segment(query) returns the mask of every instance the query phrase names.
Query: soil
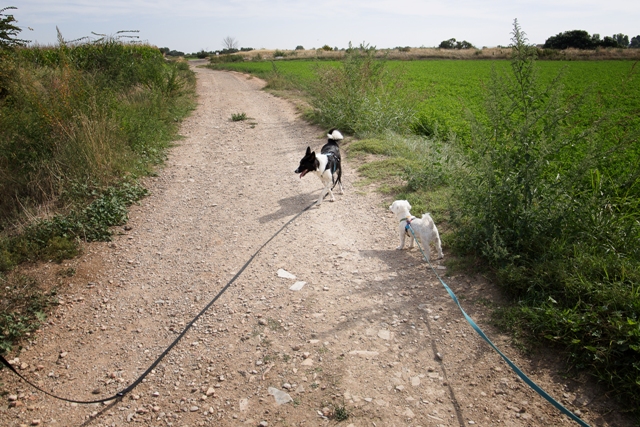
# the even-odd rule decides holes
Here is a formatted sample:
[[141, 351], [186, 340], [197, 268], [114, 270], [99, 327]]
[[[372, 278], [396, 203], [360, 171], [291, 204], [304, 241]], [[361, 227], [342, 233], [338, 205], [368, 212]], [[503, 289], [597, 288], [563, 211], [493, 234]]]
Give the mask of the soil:
[[[449, 252], [429, 270], [416, 249], [397, 251], [396, 221], [387, 209], [392, 199], [358, 183], [357, 163], [343, 160], [345, 193], [292, 219], [318, 198], [322, 183], [312, 173], [301, 179], [293, 173], [307, 146], [318, 150], [326, 141], [326, 131], [303, 122], [293, 104], [261, 90], [265, 82], [239, 74], [197, 68], [199, 107], [182, 125], [183, 139], [171, 150], [165, 167], [146, 182], [151, 194], [131, 209], [129, 223], [118, 230], [112, 242], [87, 244], [81, 257], [61, 264], [47, 263], [31, 271], [58, 288], [61, 302], [43, 326], [9, 358], [22, 374], [56, 395], [81, 401], [113, 396], [137, 379], [206, 305], [223, 289], [248, 260], [253, 261], [142, 382], [122, 399], [90, 405], [62, 402], [35, 390], [5, 369], [1, 372], [0, 426], [91, 426], [333, 426], [550, 426], [575, 424], [524, 384], [472, 328], [435, 276], [436, 270], [459, 297], [463, 307], [498, 347], [535, 382], [592, 426], [632, 426], [601, 390], [585, 380], [565, 378], [562, 361], [549, 352], [523, 353], [490, 324], [490, 310], [501, 303], [495, 286], [482, 277], [449, 272], [446, 266]], [[233, 122], [231, 115], [245, 112], [249, 119]], [[59, 273], [76, 269], [72, 278]], [[253, 254], [268, 240], [268, 244], [252, 259]]]

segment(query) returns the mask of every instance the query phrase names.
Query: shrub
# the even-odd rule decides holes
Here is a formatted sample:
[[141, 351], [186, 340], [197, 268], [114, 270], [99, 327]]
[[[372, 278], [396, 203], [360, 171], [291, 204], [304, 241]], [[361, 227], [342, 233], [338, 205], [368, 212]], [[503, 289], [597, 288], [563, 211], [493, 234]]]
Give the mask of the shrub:
[[[85, 202], [94, 189], [104, 188], [126, 174], [136, 176], [147, 173], [149, 165], [163, 161], [162, 151], [171, 140], [177, 124], [175, 119], [190, 109], [189, 101], [185, 100], [194, 83], [193, 74], [186, 63], [167, 63], [158, 49], [150, 46], [128, 45], [108, 39], [103, 41], [72, 46], [21, 48], [16, 51], [12, 64], [16, 71], [7, 82], [7, 94], [0, 102], [0, 193], [0, 230], [16, 219], [23, 209], [35, 209], [39, 203], [49, 203], [51, 208]], [[84, 195], [77, 193], [73, 200], [67, 199], [71, 187], [81, 184], [90, 191]]]
[[637, 290], [640, 268], [640, 154], [637, 148], [637, 129], [616, 138], [604, 128], [607, 122], [582, 124], [579, 131], [571, 125], [584, 119], [580, 98], [564, 99], [560, 74], [546, 87], [537, 82], [536, 47], [527, 45], [525, 36], [515, 20], [513, 34], [512, 75], [493, 73], [487, 97], [488, 126], [475, 125], [468, 157], [468, 166], [456, 181], [460, 208], [455, 217], [457, 227], [456, 246], [484, 258], [494, 271], [505, 291], [519, 301], [512, 309], [519, 326], [528, 329], [535, 338], [552, 342], [565, 350], [572, 366], [585, 369], [612, 387], [617, 395], [634, 409], [640, 404], [640, 297]]
[[222, 63], [243, 62], [245, 58], [241, 55], [232, 55], [228, 54], [226, 55], [221, 55], [211, 56], [210, 59], [210, 63]]
[[339, 67], [329, 66], [319, 66], [316, 70], [316, 78], [310, 86], [311, 102], [314, 109], [313, 119], [325, 127], [336, 127], [346, 132], [364, 136], [368, 134], [379, 133], [389, 130], [402, 133], [407, 132], [414, 118], [416, 101], [408, 96], [403, 96], [399, 76], [386, 69], [384, 59], [375, 59], [375, 48], [364, 44], [355, 49], [350, 45]]

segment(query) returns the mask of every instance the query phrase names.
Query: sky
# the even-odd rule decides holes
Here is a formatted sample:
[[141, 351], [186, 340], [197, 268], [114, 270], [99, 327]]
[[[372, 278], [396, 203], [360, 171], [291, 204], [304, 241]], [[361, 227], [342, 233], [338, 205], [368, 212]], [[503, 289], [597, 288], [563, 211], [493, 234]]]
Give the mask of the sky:
[[531, 44], [542, 44], [548, 38], [559, 33], [577, 29], [604, 36], [622, 33], [632, 37], [640, 34], [640, 0], [542, 0], [530, 1], [508, 0], [314, 0], [107, 0], [6, 0], [0, 7], [14, 6], [18, 9], [3, 12], [13, 14], [22, 30], [19, 37], [41, 45], [56, 44], [59, 30], [64, 40], [71, 41], [97, 33], [112, 36], [120, 31], [136, 30], [140, 41], [153, 45], [187, 53], [219, 50], [225, 47], [223, 40], [228, 37], [233, 38], [239, 46], [260, 49], [293, 49], [299, 46], [309, 49], [328, 45], [339, 49], [363, 43], [379, 48], [410, 47], [437, 47], [441, 41], [453, 38], [459, 41], [465, 40], [477, 47], [509, 46], [515, 18]]

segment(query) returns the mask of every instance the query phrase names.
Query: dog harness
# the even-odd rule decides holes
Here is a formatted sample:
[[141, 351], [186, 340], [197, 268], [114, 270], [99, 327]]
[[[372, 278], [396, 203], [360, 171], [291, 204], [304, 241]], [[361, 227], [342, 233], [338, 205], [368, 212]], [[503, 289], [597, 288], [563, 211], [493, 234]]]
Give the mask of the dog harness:
[[411, 221], [416, 218], [414, 217], [407, 217], [400, 220], [400, 224], [401, 223], [404, 221], [406, 221], [405, 230], [406, 233], [409, 234], [409, 230]]

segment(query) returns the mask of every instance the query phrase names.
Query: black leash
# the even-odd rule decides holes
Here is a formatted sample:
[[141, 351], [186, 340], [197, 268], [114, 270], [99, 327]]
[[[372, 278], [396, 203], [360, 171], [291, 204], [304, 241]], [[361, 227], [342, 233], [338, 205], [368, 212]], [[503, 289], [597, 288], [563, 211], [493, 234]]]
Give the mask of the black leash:
[[266, 246], [290, 224], [305, 212], [315, 205], [314, 203], [303, 210], [286, 223], [269, 239], [261, 246], [256, 251], [250, 258], [233, 277], [222, 289], [195, 317], [183, 330], [178, 336], [150, 366], [145, 372], [141, 375], [130, 385], [121, 391], [109, 397], [90, 401], [82, 401], [60, 397], [47, 391], [36, 385], [21, 374], [0, 354], [0, 362], [8, 368], [20, 378], [35, 389], [47, 395], [56, 399], [68, 402], [82, 404], [91, 404], [107, 402], [116, 399], [120, 399], [133, 390], [160, 362], [183, 337], [196, 321], [206, 312], [243, 272], [259, 253]]

